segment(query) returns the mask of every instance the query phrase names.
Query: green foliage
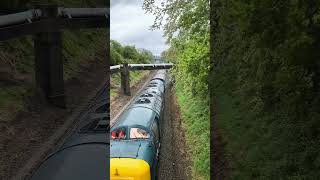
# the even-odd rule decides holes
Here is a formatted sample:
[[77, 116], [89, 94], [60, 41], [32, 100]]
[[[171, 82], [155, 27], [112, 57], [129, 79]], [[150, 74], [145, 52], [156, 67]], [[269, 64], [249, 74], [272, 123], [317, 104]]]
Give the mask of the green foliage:
[[[162, 27], [164, 30], [164, 34], [167, 38], [170, 43], [176, 36], [179, 37], [179, 40], [188, 38], [192, 35], [201, 35], [209, 31], [209, 10], [210, 8], [208, 0], [169, 0], [163, 3], [158, 7], [153, 0], [145, 0], [143, 7], [145, 11], [156, 15], [156, 18], [152, 27], [152, 28], [156, 29]], [[166, 23], [163, 24], [164, 19]]]
[[124, 46], [123, 49], [123, 54], [122, 54], [125, 59], [129, 59], [134, 60], [138, 59], [139, 56], [137, 51], [135, 47], [133, 46]]
[[[209, 66], [209, 1], [205, 0], [190, 0], [192, 1], [176, 0], [168, 1], [158, 6], [151, 0], [145, 0], [143, 8], [147, 11], [156, 15], [155, 23], [154, 23], [153, 28], [158, 28], [163, 27], [168, 41], [171, 44], [169, 49], [161, 53], [162, 58], [167, 60], [176, 64], [176, 69], [173, 71], [176, 78], [183, 82], [184, 87], [189, 90], [205, 99], [207, 98], [207, 82]], [[162, 24], [165, 17], [166, 17], [166, 23]]]
[[[110, 40], [110, 49], [111, 65], [121, 64], [126, 63], [151, 63], [153, 56], [151, 52], [147, 50], [137, 50], [135, 47], [131, 46], [123, 46], [118, 42], [114, 40]], [[121, 82], [120, 73], [116, 73], [111, 75], [111, 82], [110, 93], [111, 101], [112, 101], [120, 94], [120, 90]], [[130, 87], [132, 87], [147, 74], [147, 71], [131, 71], [130, 74]]]
[[268, 1], [220, 0], [212, 10], [218, 16], [218, 25], [214, 31], [213, 51], [215, 67], [212, 75], [213, 79], [212, 84], [217, 110], [217, 123], [222, 132], [227, 143], [226, 149], [229, 156], [232, 170], [231, 179], [318, 179], [320, 170], [319, 153], [320, 125], [319, 121], [320, 113], [319, 77], [320, 73], [318, 48], [320, 43], [319, 25], [319, 14], [318, 10], [320, 5], [318, 1], [282, 1], [272, 0]]
[[110, 50], [111, 64], [123, 64], [124, 62], [124, 60], [121, 54], [114, 49], [112, 47]]
[[153, 61], [153, 55], [151, 51], [145, 49], [141, 49], [137, 52], [139, 52], [139, 58], [142, 63], [151, 63], [149, 62]]
[[103, 58], [103, 49], [106, 45], [106, 38], [101, 37], [105, 37], [106, 31], [102, 29], [96, 30], [82, 30], [78, 32], [65, 31], [63, 35], [63, 45], [64, 67], [64, 77], [66, 80], [72, 77], [77, 76], [75, 75], [83, 70], [81, 68], [86, 66], [97, 58], [100, 60]]
[[114, 40], [111, 40], [110, 43], [110, 49], [111, 63], [112, 65], [116, 64], [131, 63], [151, 63], [152, 59], [153, 61], [153, 56], [151, 52], [147, 50], [144, 49], [140, 50], [137, 49], [133, 46], [123, 46], [118, 42]]
[[[209, 116], [207, 98], [208, 100], [208, 88], [209, 52], [209, 0], [169, 0], [158, 6], [151, 0], [145, 0], [143, 8], [148, 12], [153, 13], [156, 17], [153, 28], [158, 28], [163, 27], [165, 35], [170, 46], [169, 49], [161, 53], [162, 58], [170, 62], [175, 63], [175, 68], [172, 73], [176, 80], [177, 95], [181, 109], [183, 120], [187, 125], [187, 129], [186, 136], [188, 140], [187, 143], [191, 151], [193, 163], [192, 172], [193, 170], [193, 179], [210, 179], [209, 172], [210, 168], [209, 163]], [[166, 23], [162, 24], [165, 17]], [[198, 137], [199, 133], [202, 137]], [[195, 138], [198, 142], [194, 141]]]
[[209, 34], [205, 34], [202, 36], [198, 36], [198, 35], [191, 37], [189, 41], [185, 43], [177, 55], [176, 60], [176, 68], [174, 72], [177, 79], [184, 82], [183, 85], [185, 89], [196, 94], [205, 99], [207, 96], [208, 87], [207, 86], [207, 82], [209, 59], [209, 53], [208, 55], [209, 47]]
[[193, 170], [192, 174], [194, 179], [210, 179], [210, 160], [209, 156], [210, 152], [209, 144], [210, 136], [209, 130], [210, 126], [208, 101], [206, 101], [202, 98], [198, 96], [193, 96], [192, 93], [184, 88], [184, 84], [179, 81], [176, 85], [176, 91], [178, 102], [179, 103], [183, 121], [185, 125], [186, 129], [187, 144], [189, 145], [190, 156], [192, 160], [193, 164]]
[[165, 51], [164, 50], [161, 54], [161, 59], [163, 59], [167, 62], [170, 62], [176, 64], [176, 56], [177, 50], [173, 47], [171, 47]]
[[117, 52], [121, 55], [123, 54], [123, 50], [122, 45], [118, 42], [114, 40], [112, 40], [111, 39], [110, 44], [111, 49], [112, 49]]

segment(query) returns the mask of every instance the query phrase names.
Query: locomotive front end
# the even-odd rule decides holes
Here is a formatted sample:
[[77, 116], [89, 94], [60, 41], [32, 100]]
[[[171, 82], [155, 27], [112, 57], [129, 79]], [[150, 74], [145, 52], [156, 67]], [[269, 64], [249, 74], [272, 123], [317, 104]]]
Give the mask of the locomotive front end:
[[151, 178], [150, 168], [149, 164], [145, 161], [140, 159], [128, 158], [111, 158], [110, 161], [110, 176], [111, 180], [150, 180]]

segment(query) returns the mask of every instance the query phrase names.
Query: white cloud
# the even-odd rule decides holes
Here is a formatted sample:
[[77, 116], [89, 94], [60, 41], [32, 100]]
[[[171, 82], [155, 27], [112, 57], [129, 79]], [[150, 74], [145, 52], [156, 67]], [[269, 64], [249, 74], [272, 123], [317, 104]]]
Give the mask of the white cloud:
[[165, 44], [165, 38], [162, 36], [164, 31], [160, 30], [150, 30], [150, 27], [153, 23], [155, 17], [150, 14], [146, 14], [142, 8], [143, 0], [111, 0], [110, 23], [110, 33], [111, 39], [118, 41], [123, 44], [128, 45], [133, 45], [138, 48], [142, 48], [147, 49], [154, 53], [154, 55], [159, 55], [164, 50], [169, 47]]

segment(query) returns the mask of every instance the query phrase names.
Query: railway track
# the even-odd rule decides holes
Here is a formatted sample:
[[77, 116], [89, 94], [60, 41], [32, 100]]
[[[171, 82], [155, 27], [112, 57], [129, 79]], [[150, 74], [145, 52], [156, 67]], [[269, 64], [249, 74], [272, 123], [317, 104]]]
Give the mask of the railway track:
[[[165, 98], [164, 114], [163, 119], [160, 124], [161, 133], [166, 135], [162, 136], [160, 140], [161, 144], [161, 148], [159, 158], [159, 163], [157, 175], [158, 175], [158, 179], [166, 179], [170, 180], [181, 179], [186, 180], [192, 178], [191, 171], [192, 173], [191, 167], [192, 163], [189, 155], [187, 151], [187, 148], [185, 140], [184, 128], [182, 122], [182, 120], [177, 102], [173, 85], [170, 78], [168, 78], [166, 87]], [[151, 79], [153, 78], [154, 74], [152, 74], [146, 79], [144, 83], [135, 93], [131, 98], [111, 120], [111, 129], [117, 121], [119, 117], [134, 101], [144, 88], [145, 89]]]
[[[151, 72], [149, 76], [145, 81], [141, 87], [139, 88], [138, 89], [128, 102], [123, 106], [122, 107], [120, 111], [116, 113], [116, 115], [111, 119], [110, 120], [110, 128], [115, 124], [118, 118], [129, 105], [132, 104], [133, 101], [142, 90], [146, 87], [148, 83], [152, 78], [155, 74], [155, 72]], [[113, 108], [111, 107], [110, 107], [111, 109]]]

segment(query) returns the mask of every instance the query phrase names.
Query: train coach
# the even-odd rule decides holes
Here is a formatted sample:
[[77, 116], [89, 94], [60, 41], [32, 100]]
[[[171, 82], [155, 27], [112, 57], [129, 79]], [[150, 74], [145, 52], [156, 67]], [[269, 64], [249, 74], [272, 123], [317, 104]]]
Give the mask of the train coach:
[[[104, 179], [108, 179], [108, 173], [106, 173], [106, 168], [109, 167], [109, 158], [106, 156], [109, 148], [109, 144], [107, 141], [107, 135], [109, 132], [109, 128], [108, 121], [109, 117], [107, 99], [106, 95], [100, 95], [103, 97], [95, 101], [91, 107], [81, 116], [79, 125], [74, 132], [61, 147], [57, 148], [54, 152], [45, 159], [32, 175], [31, 180], [73, 180]], [[106, 94], [106, 92], [102, 92], [101, 94]]]
[[115, 125], [111, 128], [110, 133], [111, 138], [110, 143], [110, 176], [111, 180], [127, 179], [134, 180], [153, 180], [157, 179], [157, 168], [160, 149], [160, 139], [161, 137], [160, 126], [163, 116], [166, 75], [164, 70], [161, 70], [152, 78], [146, 88], [141, 92], [121, 115]]

